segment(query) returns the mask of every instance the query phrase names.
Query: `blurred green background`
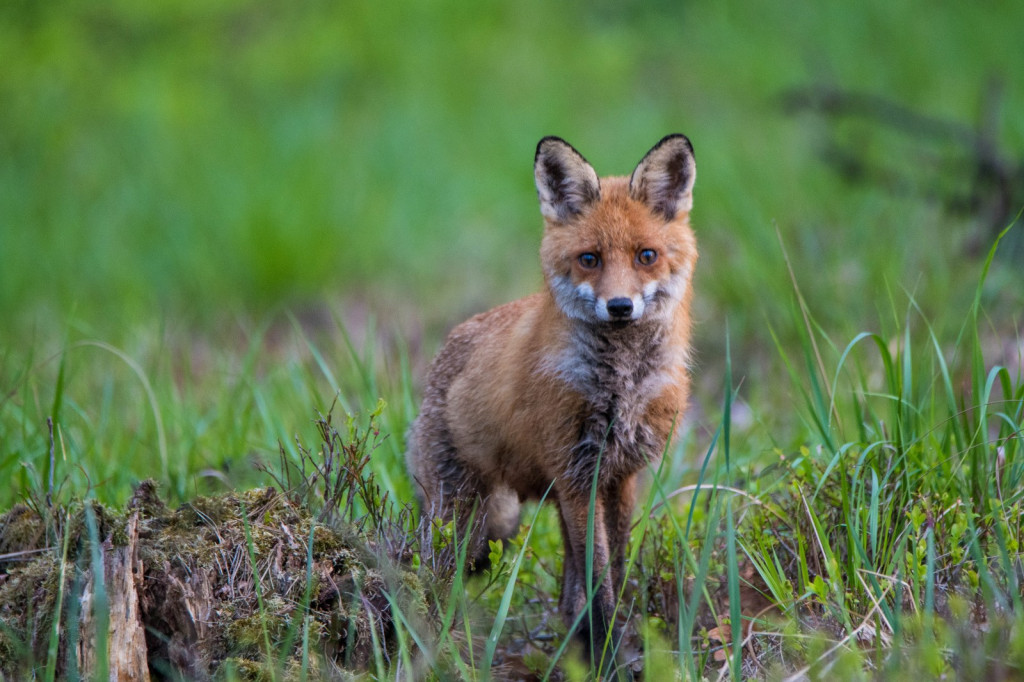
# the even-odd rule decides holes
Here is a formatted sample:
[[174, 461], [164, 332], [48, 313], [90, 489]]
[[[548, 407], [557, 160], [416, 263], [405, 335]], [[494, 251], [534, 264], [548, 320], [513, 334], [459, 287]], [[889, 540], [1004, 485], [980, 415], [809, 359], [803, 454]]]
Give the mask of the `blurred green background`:
[[[275, 303], [349, 293], [385, 300], [393, 296], [444, 312], [521, 295], [536, 286], [539, 226], [531, 174], [533, 146], [545, 134], [560, 134], [577, 146], [602, 174], [627, 173], [661, 135], [678, 130], [693, 138], [700, 168], [695, 218], [705, 251], [701, 290], [737, 304], [763, 292], [764, 281], [746, 267], [777, 252], [773, 223], [789, 236], [794, 255], [814, 267], [815, 286], [859, 300], [886, 277], [912, 286], [954, 264], [960, 225], [943, 223], [926, 202], [897, 203], [837, 184], [819, 160], [822, 122], [786, 114], [779, 99], [787, 88], [822, 84], [882, 95], [914, 109], [971, 124], [977, 119], [986, 83], [994, 77], [1010, 82], [1000, 124], [1005, 145], [1023, 155], [1024, 51], [1016, 49], [1024, 8], [1020, 2], [938, 5], [925, 2], [822, 3], [448, 2], [40, 2], [5, 2], [0, 27], [0, 250], [0, 316], [21, 326], [44, 311], [63, 317], [69, 310], [102, 328], [164, 311], [203, 318], [239, 307], [259, 310]], [[886, 262], [867, 262], [861, 252], [872, 241], [894, 242]], [[901, 150], [895, 164], [922, 162]], [[866, 135], [864, 147], [885, 144]]]
[[[185, 409], [168, 423], [171, 452], [196, 450], [191, 468], [287, 438], [341, 379], [305, 399], [301, 380], [279, 401], [241, 400], [238, 376], [254, 376], [265, 355], [245, 341], [270, 318], [288, 310], [307, 320], [330, 315], [355, 335], [370, 317], [406, 336], [416, 377], [445, 329], [468, 314], [528, 293], [541, 284], [537, 254], [541, 225], [532, 178], [534, 144], [545, 134], [559, 134], [577, 147], [601, 174], [626, 174], [665, 133], [684, 132], [694, 143], [698, 164], [694, 221], [702, 251], [697, 280], [698, 356], [715, 384], [727, 326], [741, 375], [778, 362], [769, 328], [787, 338], [794, 295], [776, 233], [780, 234], [817, 322], [841, 339], [906, 312], [909, 293], [937, 325], [954, 327], [980, 275], [971, 242], [986, 252], [996, 232], [983, 211], [950, 211], [947, 198], [973, 186], [972, 152], [951, 136], [919, 137], [872, 115], [831, 116], [785, 106], [793, 89], [822, 88], [872, 95], [910, 111], [988, 132], [1011, 163], [1024, 159], [1024, 50], [1019, 49], [1024, 2], [938, 3], [915, 0], [801, 3], [791, 2], [490, 1], [346, 2], [9, 0], [0, 7], [0, 410], [0, 454], [9, 466], [47, 451], [44, 420], [64, 391], [52, 353], [85, 338], [123, 347], [171, 402], [226, 405]], [[123, 369], [99, 370], [69, 390], [85, 433], [102, 433], [100, 424], [115, 423], [132, 437], [77, 437], [82, 450], [150, 453], [156, 438], [145, 410], [129, 420], [109, 395], [136, 381]], [[1000, 311], [1021, 303], [1021, 269], [1003, 257], [985, 291]], [[287, 403], [293, 411], [265, 435], [253, 436], [245, 419]], [[837, 145], [877, 172], [854, 182], [835, 170]], [[233, 331], [244, 337], [231, 360], [211, 363]], [[415, 408], [415, 394], [405, 394], [395, 438]], [[226, 420], [225, 437], [201, 447], [206, 430]], [[221, 373], [207, 384], [197, 377], [214, 365]], [[325, 352], [321, 372], [340, 362]], [[996, 106], [987, 93], [1002, 83]]]

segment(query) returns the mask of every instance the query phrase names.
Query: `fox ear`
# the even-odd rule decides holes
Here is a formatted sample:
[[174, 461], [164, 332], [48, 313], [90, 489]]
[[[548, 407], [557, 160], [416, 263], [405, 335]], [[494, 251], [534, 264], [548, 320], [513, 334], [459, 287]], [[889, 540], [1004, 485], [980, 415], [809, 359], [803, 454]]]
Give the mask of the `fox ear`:
[[692, 190], [696, 175], [695, 159], [692, 146], [688, 138], [680, 134], [673, 134], [665, 137], [652, 148], [639, 163], [630, 178], [629, 191], [631, 197], [648, 205], [651, 210], [668, 220], [672, 220], [681, 212], [689, 212], [692, 207]]
[[540, 140], [537, 147], [534, 164], [535, 178], [542, 214], [547, 218], [560, 222], [565, 222], [582, 212], [590, 204], [600, 198], [600, 183], [595, 171], [579, 152], [559, 137], [549, 136]]

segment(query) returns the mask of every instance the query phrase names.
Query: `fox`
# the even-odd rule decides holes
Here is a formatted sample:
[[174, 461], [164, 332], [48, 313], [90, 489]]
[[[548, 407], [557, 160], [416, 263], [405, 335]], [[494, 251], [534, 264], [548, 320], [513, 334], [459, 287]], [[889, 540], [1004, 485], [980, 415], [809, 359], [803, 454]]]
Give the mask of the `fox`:
[[[534, 157], [535, 183], [544, 225], [539, 256], [545, 284], [544, 290], [471, 317], [451, 330], [427, 371], [421, 408], [408, 433], [406, 459], [423, 516], [440, 522], [455, 521], [468, 538], [467, 561], [474, 568], [486, 567], [490, 541], [505, 541], [518, 534], [521, 503], [545, 497], [558, 505], [564, 551], [559, 609], [569, 629], [596, 661], [602, 652], [618, 648], [622, 634], [615, 617], [639, 475], [663, 456], [689, 398], [692, 281], [698, 254], [690, 217], [696, 169], [693, 148], [687, 136], [672, 133], [649, 150], [629, 176], [599, 177], [583, 156], [562, 138], [549, 136], [539, 140]], [[467, 510], [474, 504], [475, 523], [469, 524]]]

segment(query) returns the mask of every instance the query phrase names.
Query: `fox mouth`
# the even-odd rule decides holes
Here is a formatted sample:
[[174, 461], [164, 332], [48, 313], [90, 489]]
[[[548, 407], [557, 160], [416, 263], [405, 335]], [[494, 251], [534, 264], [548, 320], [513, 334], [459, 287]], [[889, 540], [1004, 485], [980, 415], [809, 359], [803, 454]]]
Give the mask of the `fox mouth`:
[[634, 319], [628, 318], [615, 318], [608, 320], [596, 320], [592, 323], [593, 329], [599, 333], [610, 333], [612, 334], [625, 333], [629, 330], [647, 326], [644, 322], [649, 318], [643, 317]]
[[603, 324], [614, 329], [618, 329], [631, 326], [640, 321], [639, 318], [635, 320], [627, 317], [625, 318], [613, 318], [607, 321], [604, 321]]

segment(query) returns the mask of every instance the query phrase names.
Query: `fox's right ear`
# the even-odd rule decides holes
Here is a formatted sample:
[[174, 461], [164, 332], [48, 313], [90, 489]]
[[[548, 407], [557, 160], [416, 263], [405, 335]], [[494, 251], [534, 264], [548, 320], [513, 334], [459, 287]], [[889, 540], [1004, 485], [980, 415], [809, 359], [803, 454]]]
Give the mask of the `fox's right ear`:
[[648, 152], [635, 169], [629, 181], [629, 192], [631, 197], [646, 204], [656, 213], [670, 221], [674, 219], [677, 214], [689, 212], [692, 207], [692, 191], [696, 175], [695, 159], [692, 146], [688, 138], [680, 134], [673, 134], [665, 137]]
[[582, 212], [591, 203], [600, 199], [600, 184], [597, 174], [584, 157], [565, 141], [557, 137], [549, 136], [540, 140], [537, 147], [534, 166], [536, 184], [542, 214], [547, 218], [564, 223]]

